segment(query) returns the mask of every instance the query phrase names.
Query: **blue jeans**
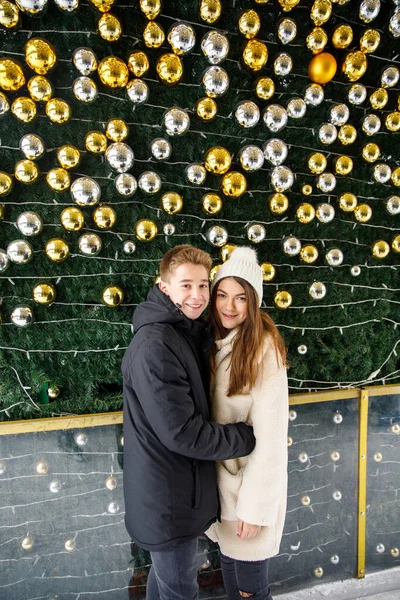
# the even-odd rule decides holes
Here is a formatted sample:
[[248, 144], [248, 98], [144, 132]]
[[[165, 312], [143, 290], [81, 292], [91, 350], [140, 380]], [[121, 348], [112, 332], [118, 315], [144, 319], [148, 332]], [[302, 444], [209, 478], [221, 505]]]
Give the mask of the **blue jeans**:
[[197, 548], [197, 539], [195, 539], [168, 550], [157, 552], [151, 552], [152, 566], [149, 572], [147, 583], [146, 596], [146, 600], [196, 600], [198, 595], [197, 573], [198, 569]]
[[[253, 600], [273, 600], [269, 590], [268, 573], [269, 560], [255, 561], [242, 561], [229, 558], [220, 553], [220, 559], [222, 572], [225, 588], [227, 595], [227, 600], [241, 600], [245, 597], [249, 597]], [[239, 590], [246, 595], [244, 596], [239, 593]]]

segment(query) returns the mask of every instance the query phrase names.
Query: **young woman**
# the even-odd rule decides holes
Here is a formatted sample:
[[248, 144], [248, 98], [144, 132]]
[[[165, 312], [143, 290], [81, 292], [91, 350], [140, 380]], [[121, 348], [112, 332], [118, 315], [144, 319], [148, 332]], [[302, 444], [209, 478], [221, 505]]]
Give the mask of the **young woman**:
[[214, 523], [206, 532], [207, 536], [219, 544], [222, 572], [228, 600], [251, 598], [255, 600], [272, 600], [268, 583], [268, 559], [278, 553], [285, 519], [287, 488], [287, 446], [288, 394], [285, 345], [272, 319], [260, 309], [263, 292], [263, 277], [254, 249], [242, 247], [234, 250], [229, 258], [219, 269], [212, 284], [210, 319], [215, 342], [211, 354], [211, 394], [213, 417], [218, 424], [244, 421], [253, 426], [256, 439], [255, 450], [247, 457], [217, 462], [218, 485], [221, 504], [221, 522]]

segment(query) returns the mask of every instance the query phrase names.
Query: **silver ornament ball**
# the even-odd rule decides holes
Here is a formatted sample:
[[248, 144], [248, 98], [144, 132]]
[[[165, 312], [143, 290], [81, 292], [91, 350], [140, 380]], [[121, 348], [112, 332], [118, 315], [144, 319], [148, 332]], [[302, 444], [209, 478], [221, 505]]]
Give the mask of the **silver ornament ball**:
[[136, 250], [136, 246], [135, 242], [131, 240], [128, 240], [124, 242], [123, 246], [123, 250], [125, 254], [129, 255], [133, 254]]
[[226, 71], [222, 67], [216, 66], [211, 66], [206, 69], [203, 75], [202, 81], [205, 91], [208, 96], [213, 98], [221, 96], [226, 93], [229, 87], [229, 77]]
[[348, 94], [348, 99], [350, 103], [357, 106], [362, 104], [366, 100], [367, 96], [367, 90], [364, 85], [358, 83], [354, 83], [350, 88]]
[[273, 165], [276, 166], [283, 164], [287, 157], [288, 153], [288, 148], [286, 144], [283, 140], [277, 138], [273, 138], [264, 143], [263, 148], [265, 158]]
[[276, 104], [267, 106], [263, 113], [263, 119], [265, 124], [271, 132], [277, 132], [286, 126], [288, 119], [287, 111], [280, 105]]
[[186, 170], [186, 178], [188, 182], [197, 185], [202, 185], [206, 178], [206, 171], [205, 167], [201, 164], [197, 163], [193, 163], [188, 166]]
[[387, 199], [386, 204], [386, 209], [389, 214], [393, 216], [396, 215], [400, 214], [400, 197], [398, 196], [392, 196]]
[[77, 100], [85, 103], [89, 103], [94, 101], [98, 96], [98, 91], [97, 86], [94, 80], [89, 77], [85, 76], [81, 76], [74, 80], [72, 87], [74, 95]]
[[293, 66], [293, 62], [291, 56], [286, 53], [281, 53], [275, 58], [274, 63], [274, 71], [276, 75], [281, 76], [285, 76], [289, 74], [292, 70]]
[[46, 7], [48, 0], [15, 0], [17, 7], [23, 12], [27, 13], [31, 15], [37, 15], [43, 12]]
[[164, 234], [168, 236], [173, 235], [175, 232], [175, 225], [171, 223], [169, 223], [164, 225], [163, 230]]
[[380, 0], [363, 0], [359, 7], [359, 17], [363, 22], [368, 23], [372, 22], [378, 15], [380, 11]]
[[383, 72], [381, 78], [381, 83], [382, 87], [386, 88], [390, 88], [396, 86], [400, 78], [400, 72], [398, 68], [393, 66], [388, 66]]
[[320, 141], [325, 145], [329, 145], [336, 141], [338, 133], [336, 128], [333, 124], [329, 123], [325, 123], [321, 125], [318, 133]]
[[297, 27], [296, 23], [293, 19], [289, 18], [283, 18], [278, 25], [278, 36], [280, 41], [284, 44], [288, 44], [294, 40], [297, 34]]
[[341, 265], [344, 259], [344, 257], [343, 253], [340, 249], [336, 248], [333, 248], [326, 253], [325, 258], [327, 264], [332, 267], [337, 267]]
[[121, 173], [116, 177], [114, 182], [115, 188], [120, 195], [126, 197], [131, 197], [135, 192], [137, 188], [137, 183], [136, 179], [132, 174], [128, 173]]
[[161, 179], [159, 175], [155, 172], [151, 171], [146, 171], [141, 174], [138, 180], [139, 187], [144, 193], [149, 194], [154, 194], [158, 192], [161, 187]]
[[392, 172], [392, 171], [389, 165], [383, 163], [379, 163], [374, 166], [373, 171], [373, 176], [376, 182], [381, 183], [386, 183], [390, 180]]
[[75, 180], [72, 184], [70, 190], [71, 195], [74, 201], [80, 206], [92, 206], [96, 204], [100, 201], [101, 195], [101, 189], [98, 183], [93, 179], [89, 177], [83, 176]]
[[42, 230], [43, 225], [42, 220], [39, 214], [31, 211], [27, 211], [20, 214], [17, 219], [17, 226], [19, 230], [23, 235], [28, 236], [34, 236], [39, 234]]
[[105, 158], [112, 170], [123, 173], [129, 170], [132, 166], [134, 162], [134, 155], [133, 151], [129, 145], [123, 142], [117, 142], [109, 145], [105, 153]]
[[256, 223], [251, 225], [247, 228], [247, 236], [249, 240], [250, 241], [254, 243], [259, 243], [263, 241], [265, 239], [266, 235], [266, 231], [265, 226], [261, 224]]
[[361, 270], [360, 266], [356, 265], [355, 265], [351, 267], [350, 272], [352, 276], [357, 277], [361, 274]]
[[293, 257], [299, 254], [301, 249], [301, 243], [299, 239], [297, 237], [293, 236], [287, 236], [283, 241], [283, 250], [285, 254], [291, 257]]
[[222, 247], [227, 243], [228, 239], [228, 233], [226, 229], [222, 226], [217, 226], [217, 225], [208, 229], [205, 235], [208, 242], [212, 245], [216, 247]]
[[96, 56], [90, 48], [82, 47], [76, 50], [73, 55], [73, 63], [75, 67], [82, 75], [87, 76], [89, 75], [97, 69], [97, 60]]
[[287, 108], [287, 112], [288, 116], [295, 119], [299, 119], [305, 116], [307, 110], [307, 106], [305, 102], [302, 98], [294, 98], [289, 101]]
[[62, 11], [69, 12], [75, 11], [79, 6], [79, 0], [54, 0], [55, 3]]
[[318, 206], [316, 210], [316, 216], [317, 218], [320, 222], [325, 224], [331, 222], [334, 218], [335, 214], [335, 210], [333, 206], [327, 203], [323, 203], [319, 205]]
[[330, 113], [330, 122], [334, 125], [340, 126], [344, 124], [348, 121], [350, 114], [349, 108], [344, 104], [337, 104], [331, 108]]
[[0, 249], [0, 273], [6, 271], [6, 270], [9, 266], [9, 263], [10, 261], [6, 251], [4, 249]]
[[28, 306], [18, 306], [12, 311], [11, 316], [11, 320], [13, 324], [19, 327], [25, 327], [29, 325], [33, 322], [33, 316], [32, 309]]
[[169, 141], [163, 138], [155, 138], [150, 144], [150, 149], [152, 154], [155, 159], [160, 160], [164, 160], [168, 159], [171, 155], [172, 151], [172, 147]]
[[235, 118], [239, 125], [245, 128], [251, 128], [255, 126], [259, 122], [260, 116], [260, 112], [258, 106], [254, 102], [250, 101], [243, 101], [238, 104], [235, 110]]
[[262, 168], [264, 161], [264, 155], [262, 150], [258, 146], [252, 145], [248, 145], [240, 149], [239, 153], [239, 157], [240, 163], [242, 167], [245, 171], [256, 171]]
[[83, 254], [87, 256], [96, 256], [100, 252], [102, 247], [102, 243], [101, 239], [97, 234], [91, 233], [88, 233], [81, 235], [78, 241], [79, 251]]
[[143, 104], [148, 100], [149, 96], [149, 87], [146, 82], [141, 79], [136, 78], [132, 80], [127, 84], [126, 89], [129, 100], [134, 104]]
[[182, 109], [178, 107], [173, 107], [166, 111], [164, 115], [163, 121], [167, 134], [172, 136], [184, 134], [189, 128], [190, 124], [190, 119], [188, 113]]
[[42, 138], [35, 134], [26, 134], [21, 138], [19, 143], [19, 147], [26, 159], [34, 160], [40, 158], [43, 154], [45, 150], [45, 146]]
[[331, 173], [324, 172], [318, 176], [316, 185], [322, 192], [327, 193], [328, 193], [334, 190], [336, 186], [336, 177]]
[[18, 264], [24, 264], [28, 262], [32, 259], [33, 255], [33, 250], [31, 246], [27, 241], [23, 240], [14, 240], [8, 245], [7, 250], [7, 255], [11, 262]]
[[309, 289], [309, 293], [310, 297], [314, 300], [321, 300], [325, 297], [326, 293], [326, 287], [324, 283], [316, 281], [315, 281], [310, 285]]
[[381, 121], [379, 117], [375, 114], [367, 114], [364, 118], [362, 122], [362, 128], [365, 134], [369, 136], [372, 136], [380, 131], [381, 127]]
[[208, 31], [203, 37], [201, 43], [201, 49], [204, 55], [211, 64], [218, 64], [224, 60], [228, 56], [229, 50], [229, 42], [227, 37], [223, 34], [217, 31]]
[[298, 346], [297, 350], [300, 355], [305, 355], [307, 353], [308, 349], [306, 345], [302, 344], [303, 345]]
[[292, 171], [288, 167], [280, 165], [275, 167], [272, 171], [271, 176], [271, 182], [274, 189], [278, 192], [282, 192], [290, 188], [293, 184], [294, 180], [294, 176]]
[[324, 91], [322, 86], [318, 84], [314, 83], [307, 86], [304, 95], [304, 99], [306, 103], [311, 106], [317, 106], [323, 102], [324, 98]]
[[0, 116], [4, 115], [6, 113], [10, 110], [10, 105], [7, 99], [4, 95], [0, 95]]

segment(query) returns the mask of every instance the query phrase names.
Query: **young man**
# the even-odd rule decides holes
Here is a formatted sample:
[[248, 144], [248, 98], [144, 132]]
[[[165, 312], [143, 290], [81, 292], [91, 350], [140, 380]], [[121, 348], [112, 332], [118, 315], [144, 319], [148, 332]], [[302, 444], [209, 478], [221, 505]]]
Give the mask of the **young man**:
[[151, 552], [152, 562], [147, 588], [147, 600], [195, 600], [197, 596], [197, 538], [218, 518], [219, 512], [215, 461], [248, 455], [253, 450], [255, 442], [252, 429], [243, 423], [220, 425], [210, 421], [208, 354], [212, 342], [207, 325], [199, 318], [209, 303], [209, 276], [211, 257], [205, 252], [187, 244], [172, 249], [163, 257], [160, 267], [161, 283], [153, 287], [146, 300], [136, 308], [133, 319], [135, 334], [124, 357], [122, 366], [124, 389], [124, 489], [127, 529], [133, 540], [141, 547]]

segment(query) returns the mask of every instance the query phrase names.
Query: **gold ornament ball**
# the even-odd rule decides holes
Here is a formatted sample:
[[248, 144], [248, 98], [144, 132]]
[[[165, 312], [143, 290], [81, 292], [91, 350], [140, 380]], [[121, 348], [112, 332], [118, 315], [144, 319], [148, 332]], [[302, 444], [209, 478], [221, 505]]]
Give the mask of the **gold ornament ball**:
[[392, 171], [391, 178], [392, 184], [399, 188], [400, 184], [400, 167], [398, 167]]
[[267, 62], [268, 58], [268, 51], [267, 47], [265, 43], [259, 40], [254, 39], [250, 39], [247, 43], [243, 51], [243, 62], [250, 70], [254, 71], [258, 71], [264, 67]]
[[25, 77], [21, 66], [18, 62], [13, 59], [9, 58], [0, 58], [0, 88], [6, 91], [16, 91], [22, 87], [25, 83]]
[[105, 86], [115, 89], [124, 87], [127, 85], [129, 77], [129, 71], [127, 66], [123, 60], [114, 56], [110, 56], [103, 59], [98, 66], [98, 74], [101, 81]]
[[114, 4], [115, 0], [90, 0], [91, 4], [93, 4], [94, 7], [101, 12], [108, 12]]
[[371, 207], [367, 204], [359, 204], [354, 210], [354, 214], [355, 218], [358, 222], [365, 223], [369, 221], [371, 219], [372, 215], [372, 211]]
[[197, 116], [203, 120], [203, 121], [207, 121], [211, 120], [216, 116], [217, 112], [217, 104], [213, 98], [207, 97], [199, 99], [196, 103], [195, 108]]
[[55, 301], [56, 295], [56, 291], [55, 287], [51, 284], [43, 282], [35, 285], [33, 289], [33, 298], [36, 303], [43, 305], [48, 305]]
[[344, 49], [348, 47], [352, 43], [353, 37], [353, 32], [352, 28], [348, 25], [340, 25], [334, 29], [332, 36], [332, 42], [334, 47], [338, 49]]
[[223, 175], [221, 182], [221, 188], [224, 195], [234, 198], [237, 198], [241, 196], [246, 192], [247, 188], [247, 181], [245, 177], [242, 173], [235, 171], [231, 171]]
[[96, 208], [93, 213], [93, 219], [96, 225], [100, 229], [107, 230], [112, 228], [116, 221], [116, 212], [112, 207], [103, 205]]
[[70, 176], [67, 170], [63, 168], [59, 167], [58, 168], [54, 168], [49, 171], [46, 176], [46, 181], [50, 188], [57, 192], [62, 192], [69, 188], [71, 183]]
[[56, 54], [53, 48], [46, 40], [39, 38], [31, 38], [25, 45], [25, 60], [29, 67], [39, 75], [44, 75], [56, 66], [57, 59]]
[[149, 48], [159, 48], [164, 43], [165, 39], [165, 33], [162, 27], [157, 23], [153, 21], [149, 21], [146, 26], [143, 32], [143, 37], [145, 45]]
[[68, 207], [63, 210], [60, 217], [60, 220], [64, 228], [68, 231], [79, 231], [84, 225], [84, 216], [82, 212], [79, 208], [73, 207]]
[[111, 285], [104, 288], [101, 295], [101, 299], [103, 303], [108, 307], [117, 307], [123, 302], [124, 296], [123, 290], [119, 286]]
[[33, 183], [37, 179], [39, 175], [39, 171], [37, 166], [35, 162], [31, 160], [26, 159], [20, 161], [15, 165], [15, 169], [14, 174], [16, 179], [22, 183], [27, 183], [25, 184]]
[[309, 184], [305, 184], [304, 186], [303, 184], [301, 191], [303, 195], [308, 196], [312, 194], [313, 190], [312, 186]]
[[339, 196], [339, 206], [342, 211], [347, 212], [353, 212], [357, 206], [358, 202], [357, 197], [353, 194], [349, 192], [345, 192]]
[[85, 137], [85, 147], [87, 151], [98, 154], [100, 153], [104, 153], [107, 148], [107, 140], [106, 135], [98, 131], [90, 131]]
[[368, 143], [363, 147], [362, 151], [362, 155], [363, 159], [367, 162], [372, 163], [379, 159], [381, 154], [381, 153], [380, 149], [378, 145], [374, 143]]
[[100, 17], [98, 24], [98, 28], [100, 36], [105, 40], [109, 42], [114, 42], [118, 41], [121, 36], [122, 32], [122, 27], [120, 22], [118, 18], [114, 15], [110, 13], [105, 13]]
[[222, 247], [220, 251], [220, 255], [223, 262], [226, 262], [235, 248], [236, 248], [236, 245], [229, 243], [228, 243], [223, 246]]
[[317, 248], [313, 245], [312, 244], [308, 244], [304, 246], [303, 246], [300, 251], [300, 260], [305, 263], [308, 264], [313, 264], [318, 258], [318, 252]]
[[[301, 0], [279, 0], [279, 3], [285, 12], [288, 12], [292, 10], [300, 1]], [[262, 3], [263, 3], [266, 1], [264, 0]], [[261, 0], [257, 0], [259, 1]]]
[[63, 239], [57, 238], [53, 238], [47, 242], [45, 249], [46, 254], [51, 261], [58, 262], [63, 262], [68, 258], [69, 254], [69, 247], [67, 243]]
[[309, 50], [313, 51], [313, 54], [317, 54], [323, 51], [328, 41], [328, 36], [324, 29], [320, 27], [315, 27], [309, 34], [306, 39], [306, 43]]
[[387, 257], [390, 251], [390, 247], [388, 243], [386, 241], [382, 240], [378, 240], [371, 245], [371, 252], [373, 257], [379, 259], [383, 259]]
[[214, 215], [218, 213], [223, 207], [223, 202], [220, 196], [216, 194], [212, 193], [206, 193], [202, 198], [201, 202], [203, 211], [207, 214]]
[[163, 194], [161, 200], [161, 204], [163, 209], [167, 214], [172, 215], [178, 213], [182, 210], [183, 206], [183, 199], [181, 195], [175, 192], [167, 192]]
[[158, 16], [161, 11], [161, 0], [140, 0], [140, 9], [149, 20], [154, 20]]
[[201, 20], [210, 24], [212, 24], [218, 20], [221, 14], [222, 10], [222, 5], [221, 0], [201, 0], [199, 12]]
[[367, 29], [363, 34], [360, 40], [360, 51], [367, 53], [372, 53], [376, 51], [380, 43], [380, 35], [378, 31], [373, 29]]
[[269, 199], [269, 208], [272, 214], [278, 215], [282, 214], [288, 210], [289, 206], [289, 201], [286, 195], [278, 192], [271, 195]]
[[276, 270], [273, 264], [268, 262], [265, 262], [260, 265], [263, 275], [263, 281], [266, 282], [272, 281], [274, 279], [276, 272]]
[[3, 204], [0, 204], [0, 221], [3, 221], [5, 216], [5, 212], [4, 208], [5, 208]]
[[336, 73], [337, 65], [335, 57], [331, 54], [326, 52], [323, 52], [313, 57], [309, 64], [308, 69], [308, 75], [311, 81], [320, 84], [324, 84], [332, 80]]
[[393, 238], [391, 245], [392, 250], [396, 252], [396, 253], [400, 253], [400, 235], [398, 235]]
[[263, 100], [268, 100], [274, 95], [275, 91], [275, 85], [273, 81], [270, 77], [261, 77], [256, 81], [255, 92], [257, 97]]
[[11, 176], [7, 173], [3, 171], [0, 171], [0, 196], [2, 196], [6, 195], [11, 191], [13, 183]]
[[230, 168], [232, 159], [230, 153], [223, 147], [218, 146], [210, 148], [206, 153], [205, 156], [205, 162], [204, 167], [210, 172], [220, 175], [225, 174]]
[[378, 89], [374, 91], [371, 95], [369, 99], [371, 105], [373, 109], [378, 110], [383, 109], [386, 105], [389, 99], [388, 91], [384, 88], [378, 88]]
[[297, 208], [296, 212], [296, 216], [299, 222], [303, 224], [306, 224], [311, 222], [315, 217], [315, 210], [313, 206], [309, 203], [304, 202], [306, 203], [301, 203]]
[[0, 1], [0, 25], [7, 29], [11, 29], [17, 26], [19, 19], [19, 11], [17, 7], [12, 2], [5, 0]]
[[1, 116], [10, 110], [10, 105], [6, 96], [3, 92], [0, 92], [0, 116]]
[[389, 113], [386, 117], [385, 121], [385, 125], [388, 130], [392, 132], [396, 132], [400, 131], [400, 113], [399, 111], [396, 111]]
[[353, 161], [350, 156], [342, 155], [336, 159], [334, 163], [335, 165], [335, 173], [339, 175], [347, 175], [351, 173], [353, 168]]
[[171, 86], [175, 85], [179, 82], [182, 77], [183, 73], [183, 65], [182, 61], [179, 56], [173, 53], [168, 53], [161, 55], [157, 62], [156, 67], [157, 73], [161, 81], [165, 84]]
[[152, 240], [157, 236], [158, 230], [156, 224], [152, 220], [148, 219], [141, 219], [136, 223], [135, 228], [135, 234], [137, 238], [141, 241], [148, 242]]
[[310, 14], [311, 19], [313, 20], [315, 25], [319, 26], [327, 22], [331, 16], [332, 10], [332, 5], [331, 0], [315, 0], [311, 9]]
[[142, 51], [135, 51], [130, 54], [128, 61], [128, 66], [129, 70], [133, 73], [135, 77], [140, 77], [144, 75], [148, 71], [150, 64], [147, 55]]
[[325, 156], [319, 152], [311, 154], [308, 160], [308, 167], [311, 173], [316, 174], [322, 174], [325, 170], [327, 166], [327, 160]]
[[58, 149], [57, 154], [57, 158], [61, 166], [65, 169], [71, 169], [75, 167], [79, 164], [80, 160], [80, 152], [75, 146], [71, 145], [63, 145]]
[[210, 272], [209, 277], [210, 282], [212, 282], [217, 274], [221, 266], [221, 264], [217, 264], [212, 268]]
[[346, 56], [342, 66], [342, 70], [345, 75], [349, 81], [354, 82], [360, 79], [365, 73], [367, 69], [368, 65], [367, 59], [365, 53], [358, 51], [352, 51], [354, 52], [349, 52]]
[[343, 145], [349, 145], [355, 142], [355, 141], [357, 137], [357, 131], [354, 126], [353, 126], [349, 124], [345, 124], [340, 127], [338, 135], [338, 138]]
[[17, 97], [13, 102], [11, 106], [11, 112], [21, 121], [27, 123], [31, 122], [35, 118], [37, 114], [37, 110], [35, 102], [31, 98], [27, 97]]
[[54, 400], [58, 398], [61, 392], [59, 385], [53, 384], [52, 385], [48, 387], [47, 394], [50, 400]]
[[276, 292], [274, 298], [274, 302], [277, 308], [284, 310], [290, 307], [292, 303], [292, 298], [291, 294], [287, 291], [283, 290]]
[[65, 100], [58, 98], [53, 98], [46, 103], [45, 108], [46, 114], [50, 121], [54, 123], [61, 124], [67, 122], [70, 118], [71, 114], [71, 110], [69, 104]]
[[115, 118], [116, 119], [111, 119], [107, 122], [105, 130], [106, 137], [112, 141], [117, 143], [122, 142], [128, 137], [129, 132], [129, 128], [125, 121], [121, 119]]
[[260, 29], [261, 23], [260, 18], [257, 12], [252, 9], [248, 9], [243, 12], [240, 16], [238, 22], [238, 26], [239, 30], [246, 38], [250, 39], [255, 37]]
[[37, 102], [46, 102], [52, 98], [53, 94], [53, 89], [51, 84], [49, 80], [45, 77], [41, 75], [37, 75], [28, 80], [27, 87], [30, 95], [32, 99]]

